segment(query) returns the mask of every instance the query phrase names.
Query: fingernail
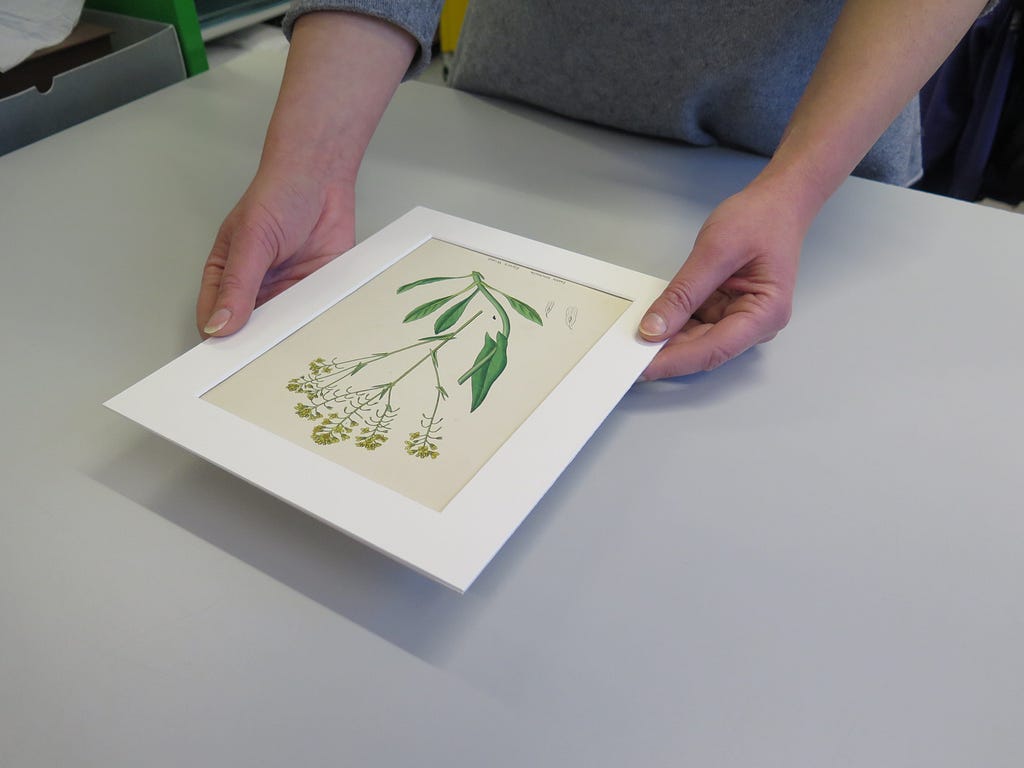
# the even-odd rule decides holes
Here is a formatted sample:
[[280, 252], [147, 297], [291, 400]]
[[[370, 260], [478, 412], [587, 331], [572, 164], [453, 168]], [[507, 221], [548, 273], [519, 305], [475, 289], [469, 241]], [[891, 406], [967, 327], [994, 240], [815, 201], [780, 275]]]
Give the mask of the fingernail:
[[648, 378], [644, 375], [642, 374], [636, 379], [635, 383], [639, 384], [640, 383], [644, 383], [648, 381]]
[[221, 308], [216, 311], [209, 319], [203, 330], [204, 333], [211, 335], [216, 333], [225, 327], [231, 318], [231, 311], [226, 308]]
[[643, 319], [640, 325], [640, 330], [642, 334], [649, 336], [658, 336], [664, 334], [667, 328], [665, 320], [659, 315], [653, 312], [647, 314]]

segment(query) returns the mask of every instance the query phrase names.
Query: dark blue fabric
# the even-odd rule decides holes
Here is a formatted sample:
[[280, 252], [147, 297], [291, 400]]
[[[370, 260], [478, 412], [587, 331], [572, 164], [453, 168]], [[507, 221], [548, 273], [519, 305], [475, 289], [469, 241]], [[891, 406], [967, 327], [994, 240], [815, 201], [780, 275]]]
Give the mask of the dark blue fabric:
[[1016, 3], [1002, 0], [991, 13], [980, 18], [921, 92], [922, 150], [925, 175], [917, 187], [966, 200], [976, 200], [982, 195], [985, 176], [999, 129], [1020, 43], [1020, 12]]
[[987, 168], [983, 191], [985, 196], [992, 197], [1013, 205], [1020, 205], [1024, 200], [1024, 0], [1014, 0], [1018, 8], [1018, 13], [1016, 30], [1018, 35], [1016, 62], [993, 151], [992, 157]]

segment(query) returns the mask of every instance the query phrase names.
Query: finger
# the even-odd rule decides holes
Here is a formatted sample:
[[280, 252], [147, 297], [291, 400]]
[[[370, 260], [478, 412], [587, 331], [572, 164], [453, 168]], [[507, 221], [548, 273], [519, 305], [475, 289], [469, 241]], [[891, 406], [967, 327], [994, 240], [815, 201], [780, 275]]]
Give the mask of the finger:
[[696, 319], [690, 319], [682, 330], [666, 342], [664, 346], [669, 347], [693, 341], [701, 337], [713, 328], [714, 324], [710, 322], [702, 322]]
[[[668, 348], [680, 344], [693, 341], [705, 334], [713, 328], [713, 323], [704, 323], [696, 319], [691, 319], [686, 323], [681, 331], [668, 340], [656, 356], [655, 361], [665, 358], [671, 358], [670, 354], [664, 351]], [[664, 377], [657, 375], [658, 368], [653, 361], [636, 381], [640, 383]]]
[[226, 264], [230, 241], [227, 222], [220, 227], [203, 270], [196, 306], [196, 325], [201, 335], [206, 336], [203, 332], [213, 311], [217, 298], [223, 266]]
[[325, 255], [311, 258], [306, 256], [301, 260], [286, 261], [268, 271], [260, 287], [256, 301], [256, 307], [261, 305], [303, 280], [311, 274], [336, 258], [341, 251], [348, 248], [343, 248]]
[[702, 371], [710, 371], [762, 341], [774, 335], [776, 329], [766, 327], [764, 319], [751, 312], [734, 312], [716, 323], [694, 326], [664, 346], [644, 372], [641, 378], [649, 380], [686, 375]]
[[719, 321], [729, 312], [731, 307], [736, 300], [736, 296], [719, 287], [708, 298], [694, 313], [692, 319], [698, 319], [702, 323], [714, 323]]
[[672, 279], [659, 298], [654, 301], [641, 322], [639, 330], [644, 338], [651, 341], [661, 341], [677, 333], [684, 325], [738, 267], [731, 260], [711, 251], [695, 248], [676, 275]]
[[218, 241], [211, 252], [202, 276], [201, 293], [202, 313], [199, 318], [202, 325], [201, 332], [207, 336], [227, 336], [239, 330], [248, 320], [256, 303], [256, 299], [265, 274], [277, 256], [276, 241], [270, 237], [257, 225], [242, 225], [230, 236]]

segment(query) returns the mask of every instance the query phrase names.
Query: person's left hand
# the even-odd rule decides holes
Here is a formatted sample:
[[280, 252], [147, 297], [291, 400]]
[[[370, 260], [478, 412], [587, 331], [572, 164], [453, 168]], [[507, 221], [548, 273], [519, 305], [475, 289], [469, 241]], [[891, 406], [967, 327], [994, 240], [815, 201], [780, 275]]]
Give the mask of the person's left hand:
[[712, 370], [757, 344], [770, 340], [789, 322], [801, 246], [812, 216], [804, 215], [771, 185], [754, 183], [719, 205], [706, 220], [684, 265], [649, 309], [640, 326], [641, 337], [650, 341], [668, 340], [641, 376], [642, 381]]

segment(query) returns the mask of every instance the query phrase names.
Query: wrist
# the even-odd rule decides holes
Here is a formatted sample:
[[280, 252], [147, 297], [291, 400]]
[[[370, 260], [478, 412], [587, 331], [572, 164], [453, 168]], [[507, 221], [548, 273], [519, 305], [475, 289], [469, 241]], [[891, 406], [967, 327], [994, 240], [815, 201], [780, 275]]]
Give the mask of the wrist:
[[307, 123], [291, 130], [288, 126], [272, 126], [267, 135], [259, 165], [259, 174], [286, 177], [298, 175], [314, 179], [323, 186], [354, 185], [361, 162], [365, 145], [355, 143], [335, 127], [328, 125], [318, 126]]
[[306, 13], [296, 21], [281, 89], [268, 130], [260, 165], [261, 172], [304, 172], [327, 183], [339, 181], [354, 183], [363, 155], [382, 114], [406, 71], [417, 49], [417, 43], [409, 33], [382, 20], [358, 14], [338, 11]]
[[845, 174], [833, 174], [829, 169], [818, 167], [808, 156], [789, 157], [781, 148], [750, 184], [748, 188], [784, 204], [787, 211], [800, 226], [807, 229], [831, 195], [845, 177]]

